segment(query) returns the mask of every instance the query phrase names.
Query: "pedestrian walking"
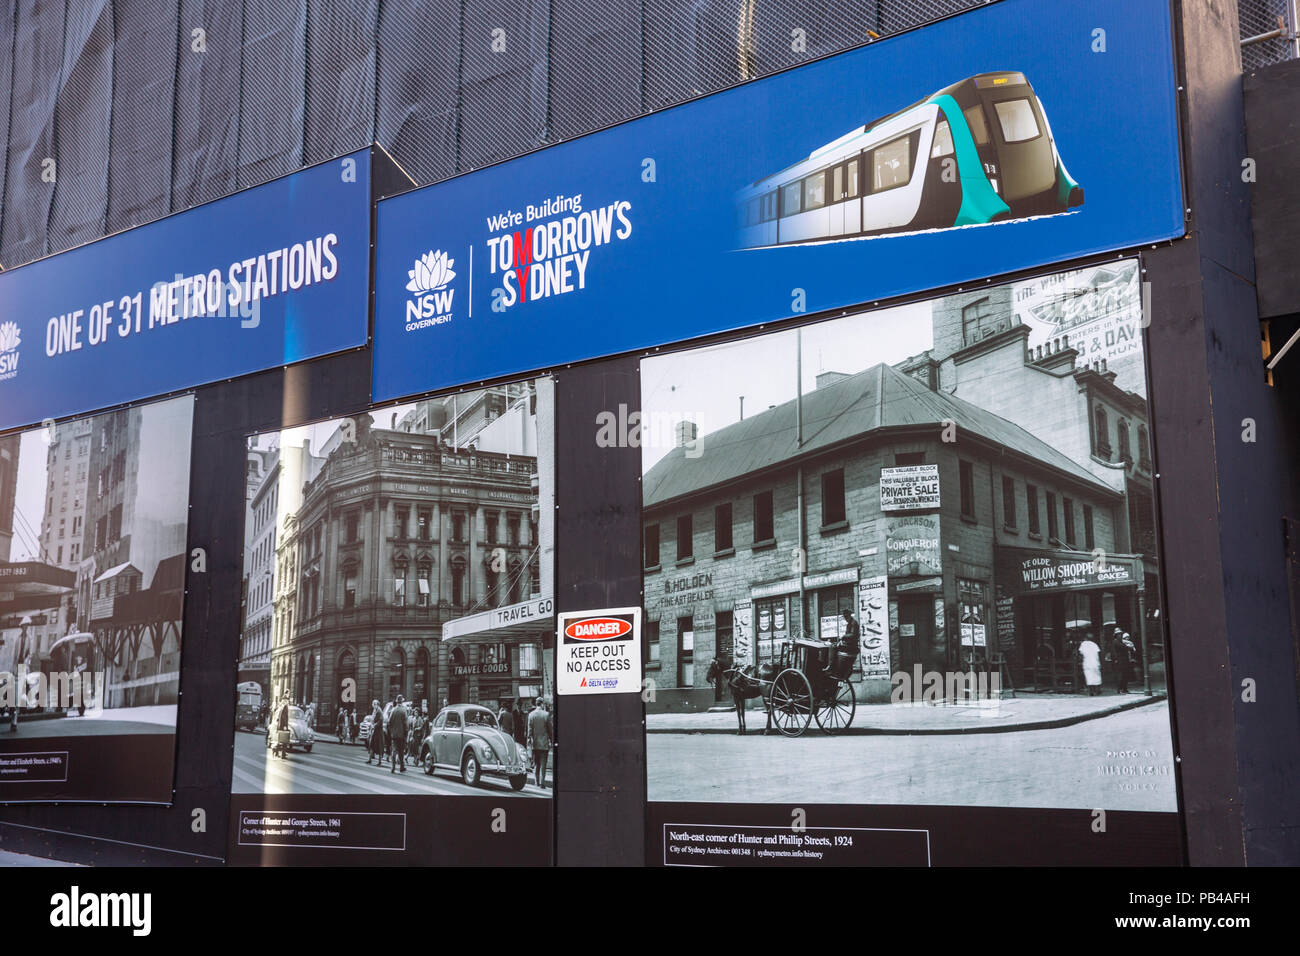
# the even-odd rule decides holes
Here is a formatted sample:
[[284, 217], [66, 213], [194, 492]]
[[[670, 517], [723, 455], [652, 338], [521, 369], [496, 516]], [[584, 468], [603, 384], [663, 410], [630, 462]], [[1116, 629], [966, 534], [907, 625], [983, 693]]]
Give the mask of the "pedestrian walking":
[[1101, 692], [1101, 654], [1100, 647], [1093, 641], [1091, 631], [1078, 646], [1078, 653], [1081, 659], [1084, 677], [1089, 696], [1098, 696]]
[[382, 763], [384, 752], [384, 715], [378, 699], [372, 700], [371, 729], [368, 744], [368, 754], [367, 765], [375, 760], [378, 766], [382, 767]]
[[526, 715], [521, 706], [520, 699], [516, 697], [511, 708], [512, 724], [512, 731], [513, 737], [519, 747], [523, 749], [526, 739]]
[[400, 761], [400, 769], [401, 773], [406, 773], [406, 765], [405, 756], [407, 744], [407, 715], [402, 695], [398, 695], [389, 713], [386, 725], [386, 732], [391, 743], [390, 766], [390, 773], [397, 773]]
[[513, 739], [514, 735], [514, 719], [511, 711], [507, 706], [502, 706], [499, 711], [497, 717], [500, 730]]
[[540, 696], [528, 718], [527, 745], [532, 754], [535, 784], [540, 788], [546, 789], [545, 777], [553, 733], [553, 724], [549, 713], [544, 706]]

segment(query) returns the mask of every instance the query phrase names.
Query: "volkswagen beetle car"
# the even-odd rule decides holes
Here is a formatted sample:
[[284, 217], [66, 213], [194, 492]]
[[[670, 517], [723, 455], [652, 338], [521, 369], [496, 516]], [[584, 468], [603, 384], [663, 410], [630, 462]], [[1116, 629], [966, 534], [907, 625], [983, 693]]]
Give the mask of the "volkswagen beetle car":
[[432, 723], [421, 747], [426, 773], [431, 775], [438, 769], [458, 771], [466, 785], [477, 786], [483, 775], [507, 778], [514, 791], [522, 790], [527, 780], [527, 768], [523, 753], [511, 736], [500, 729], [494, 715], [488, 708], [471, 704], [454, 704], [443, 708]]
[[[290, 704], [288, 723], [290, 735], [288, 751], [298, 747], [307, 753], [311, 752], [314, 741], [314, 733], [308, 725], [305, 712], [302, 708]], [[271, 749], [276, 730], [278, 712], [273, 711], [270, 718], [266, 741], [266, 746]]]

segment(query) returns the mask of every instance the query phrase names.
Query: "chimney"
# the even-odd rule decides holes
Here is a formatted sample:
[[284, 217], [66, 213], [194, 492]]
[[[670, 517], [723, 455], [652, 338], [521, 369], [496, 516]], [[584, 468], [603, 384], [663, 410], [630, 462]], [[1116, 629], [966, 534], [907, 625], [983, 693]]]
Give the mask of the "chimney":
[[696, 423], [689, 420], [682, 420], [675, 425], [676, 436], [675, 447], [684, 447], [694, 442], [697, 438], [698, 430]]
[[304, 438], [302, 447], [304, 453], [304, 457], [310, 457], [311, 453], [311, 440], [308, 438]]
[[851, 376], [847, 373], [832, 371], [825, 371], [816, 375], [815, 384], [816, 389], [821, 389], [835, 384]]

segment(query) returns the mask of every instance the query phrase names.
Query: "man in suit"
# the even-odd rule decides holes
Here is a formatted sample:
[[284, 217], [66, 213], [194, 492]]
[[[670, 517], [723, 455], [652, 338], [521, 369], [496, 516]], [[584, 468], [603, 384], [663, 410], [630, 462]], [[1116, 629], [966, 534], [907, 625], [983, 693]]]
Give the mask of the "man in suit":
[[543, 703], [543, 699], [539, 697], [532, 712], [528, 715], [527, 728], [527, 742], [533, 756], [535, 784], [540, 788], [546, 789], [545, 777], [553, 733], [553, 726], [551, 717]]
[[390, 744], [390, 773], [397, 773], [400, 760], [400, 769], [401, 773], [406, 773], [405, 754], [407, 743], [407, 715], [404, 697], [399, 693], [387, 719], [386, 730], [388, 740]]

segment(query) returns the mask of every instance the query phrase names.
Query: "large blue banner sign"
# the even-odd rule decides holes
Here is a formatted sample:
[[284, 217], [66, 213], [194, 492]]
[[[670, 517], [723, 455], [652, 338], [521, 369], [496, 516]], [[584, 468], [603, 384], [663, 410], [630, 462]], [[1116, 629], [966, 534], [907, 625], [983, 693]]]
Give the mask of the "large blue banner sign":
[[1166, 0], [1005, 0], [970, 13], [379, 203], [377, 243], [374, 392], [379, 400], [851, 305], [1182, 235], [1183, 222], [1171, 26]]
[[370, 197], [370, 151], [364, 150], [31, 264], [0, 274], [0, 429], [32, 424], [282, 365], [366, 344], [368, 327]]

